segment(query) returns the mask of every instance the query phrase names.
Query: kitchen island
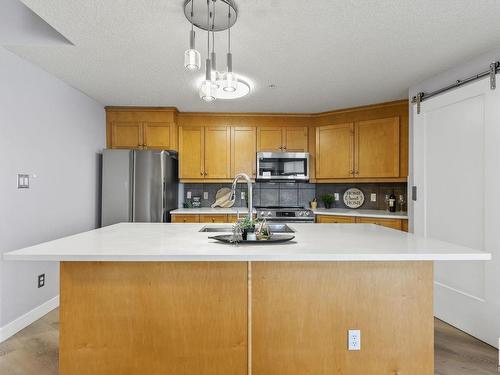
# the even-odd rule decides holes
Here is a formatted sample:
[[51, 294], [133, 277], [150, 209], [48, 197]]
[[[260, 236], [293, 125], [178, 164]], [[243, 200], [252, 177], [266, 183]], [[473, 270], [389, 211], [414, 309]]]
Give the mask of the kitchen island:
[[[490, 254], [374, 225], [362, 224], [291, 224], [296, 236], [293, 242], [271, 245], [226, 245], [208, 239], [209, 233], [199, 232], [205, 224], [156, 224], [122, 223], [30, 247], [5, 254], [3, 259], [23, 261], [40, 260], [61, 262], [60, 375], [102, 374], [315, 374], [433, 374], [433, 260], [461, 260], [478, 261], [490, 259]], [[361, 351], [348, 351], [347, 342], [349, 329], [361, 330]]]

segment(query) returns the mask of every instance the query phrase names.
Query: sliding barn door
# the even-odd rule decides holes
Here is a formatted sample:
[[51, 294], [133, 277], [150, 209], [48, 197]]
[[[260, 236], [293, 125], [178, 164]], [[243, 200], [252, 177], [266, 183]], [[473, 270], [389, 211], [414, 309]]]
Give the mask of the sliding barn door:
[[417, 199], [414, 203], [414, 233], [494, 253], [492, 261], [460, 262], [435, 262], [435, 316], [497, 347], [500, 334], [500, 139], [500, 89], [491, 90], [488, 78], [432, 98], [422, 103], [421, 113], [417, 114], [414, 105], [414, 180], [417, 187]]

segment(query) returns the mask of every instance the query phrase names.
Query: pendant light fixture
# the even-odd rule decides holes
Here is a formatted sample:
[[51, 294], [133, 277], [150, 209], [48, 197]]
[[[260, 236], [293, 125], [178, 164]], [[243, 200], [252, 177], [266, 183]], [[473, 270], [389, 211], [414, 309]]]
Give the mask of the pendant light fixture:
[[[210, 57], [210, 28], [207, 28], [207, 58], [205, 64], [205, 79], [202, 84], [199, 91], [200, 98], [208, 102], [214, 101], [216, 98], [216, 92], [217, 86], [212, 80], [212, 63]], [[207, 25], [210, 25], [210, 9], [209, 5], [211, 0], [207, 0]]]
[[[208, 102], [211, 102], [217, 99], [226, 100], [237, 99], [248, 95], [251, 91], [251, 81], [240, 74], [236, 75], [233, 71], [231, 45], [231, 28], [238, 19], [238, 11], [236, 5], [235, 0], [206, 0], [206, 6], [201, 0], [194, 4], [194, 0], [184, 0], [184, 13], [186, 17], [191, 24], [190, 45], [190, 49], [185, 52], [185, 67], [189, 70], [196, 70], [200, 68], [201, 64], [201, 58], [199, 53], [195, 49], [194, 42], [195, 36], [194, 31], [194, 27], [207, 31], [207, 56], [205, 62], [205, 76], [199, 87], [199, 97]], [[227, 65], [226, 70], [221, 72], [217, 71], [215, 40], [215, 32], [228, 30]], [[223, 16], [227, 10], [227, 18]], [[212, 46], [210, 46], [210, 39], [212, 39]], [[215, 16], [219, 13], [219, 17]]]
[[232, 64], [231, 41], [231, 8], [229, 5], [228, 10], [228, 41], [227, 64], [227, 71], [225, 75], [225, 79], [223, 83], [223, 90], [227, 92], [232, 92], [236, 91], [238, 83], [237, 78], [232, 70]]
[[185, 51], [184, 60], [184, 64], [185, 68], [189, 71], [196, 71], [200, 69], [201, 63], [201, 59], [200, 54], [195, 48], [195, 34], [193, 22], [193, 18], [194, 14], [193, 10], [194, 6], [194, 0], [192, 0], [191, 3], [190, 21], [191, 25], [190, 38], [190, 42], [189, 49]]

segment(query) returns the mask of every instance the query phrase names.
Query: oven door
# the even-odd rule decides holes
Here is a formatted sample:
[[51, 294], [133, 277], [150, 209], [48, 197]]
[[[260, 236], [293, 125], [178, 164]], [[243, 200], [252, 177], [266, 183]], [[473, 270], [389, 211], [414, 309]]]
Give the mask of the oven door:
[[257, 152], [257, 180], [295, 180], [302, 181], [309, 180], [309, 153], [273, 152]]

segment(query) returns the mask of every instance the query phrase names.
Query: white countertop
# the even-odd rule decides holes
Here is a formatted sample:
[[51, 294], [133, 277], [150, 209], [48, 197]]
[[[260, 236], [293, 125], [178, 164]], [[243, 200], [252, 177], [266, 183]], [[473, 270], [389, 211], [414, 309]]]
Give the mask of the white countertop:
[[237, 212], [242, 213], [248, 213], [248, 207], [242, 207], [220, 208], [202, 207], [200, 208], [179, 208], [171, 211], [170, 214], [195, 214], [193, 215], [202, 214], [207, 214], [211, 215], [216, 214], [237, 214]]
[[[296, 231], [294, 240], [286, 243], [274, 244], [233, 245], [221, 243], [207, 238], [218, 233], [204, 233], [199, 231], [205, 224], [120, 223], [110, 226], [55, 240], [4, 254], [4, 260], [58, 261], [400, 261], [441, 260], [491, 260], [491, 254], [431, 239], [427, 239], [407, 233], [371, 224], [289, 224]], [[215, 223], [207, 226], [221, 226]]]
[[392, 219], [408, 219], [407, 212], [389, 212], [384, 210], [366, 209], [353, 209], [335, 208], [327, 209], [323, 208], [313, 209], [314, 215], [323, 215], [342, 216], [365, 217], [387, 218]]

